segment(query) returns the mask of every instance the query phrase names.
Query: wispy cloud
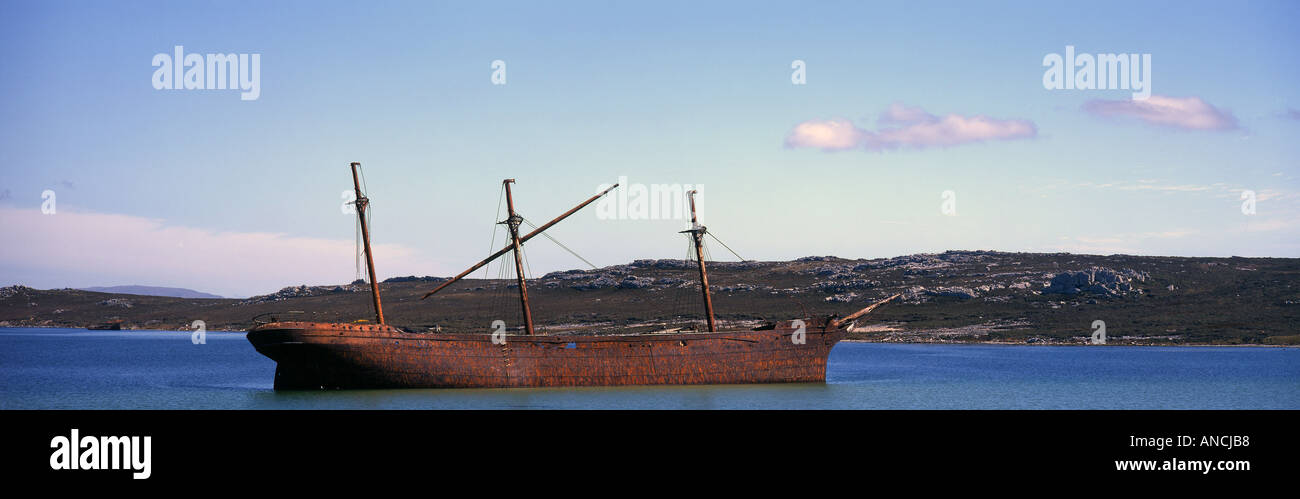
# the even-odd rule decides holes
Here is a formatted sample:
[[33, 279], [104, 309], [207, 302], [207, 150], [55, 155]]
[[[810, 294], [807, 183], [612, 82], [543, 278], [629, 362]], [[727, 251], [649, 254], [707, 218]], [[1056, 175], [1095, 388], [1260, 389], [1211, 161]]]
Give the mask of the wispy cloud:
[[1270, 218], [1254, 219], [1245, 224], [1244, 229], [1247, 232], [1265, 232], [1295, 230], [1300, 229], [1300, 217], [1284, 215]]
[[1041, 251], [1061, 251], [1084, 254], [1150, 254], [1140, 248], [1151, 248], [1154, 241], [1160, 241], [1193, 237], [1202, 234], [1199, 230], [1182, 228], [1160, 231], [1095, 235], [1061, 236], [1058, 244], [1035, 249]]
[[1103, 189], [1113, 189], [1125, 191], [1145, 191], [1168, 192], [1205, 192], [1214, 190], [1219, 186], [1209, 185], [1185, 184], [1161, 184], [1154, 180], [1143, 179], [1136, 182], [1111, 182], [1099, 184], [1088, 182], [1078, 183], [1076, 187], [1087, 187]]
[[[354, 278], [354, 241], [303, 237], [272, 233], [215, 231], [198, 228], [170, 225], [161, 220], [124, 215], [76, 212], [61, 205], [56, 215], [43, 215], [40, 211], [0, 207], [0, 223], [13, 238], [0, 247], [0, 265], [78, 276], [96, 282], [69, 282], [68, 286], [124, 284], [148, 284], [186, 287], [228, 296], [245, 296], [273, 291], [291, 284], [339, 284]], [[386, 275], [429, 274], [437, 271], [412, 248], [393, 244], [377, 244], [374, 249], [381, 278]]]
[[894, 104], [879, 116], [878, 125], [882, 127], [873, 132], [859, 127], [846, 119], [810, 120], [797, 124], [784, 140], [787, 148], [819, 148], [826, 151], [861, 149], [869, 151], [879, 151], [903, 148], [921, 149], [935, 147], [948, 147], [975, 142], [1031, 138], [1037, 135], [1037, 128], [1031, 121], [996, 119], [981, 115], [969, 116], [950, 114], [940, 117], [916, 107]]
[[1182, 129], [1223, 131], [1238, 129], [1237, 119], [1231, 113], [1217, 108], [1198, 97], [1173, 97], [1153, 95], [1144, 100], [1090, 100], [1083, 105], [1084, 110], [1094, 115], [1106, 117], [1132, 117], [1149, 124]]
[[[1243, 192], [1249, 190], [1243, 187], [1222, 182], [1217, 182], [1210, 184], [1174, 184], [1151, 179], [1142, 179], [1135, 182], [1125, 181], [1115, 181], [1103, 183], [1086, 182], [1072, 183], [1058, 183], [1040, 186], [1032, 191], [1047, 191], [1064, 188], [1087, 188], [1125, 191], [1204, 194], [1214, 198], [1227, 199], [1240, 199]], [[1300, 199], [1300, 193], [1267, 188], [1250, 190], [1255, 193], [1257, 201], [1279, 201]]]
[[1300, 121], [1300, 110], [1292, 108], [1288, 108], [1282, 115], [1283, 117], [1291, 119]]

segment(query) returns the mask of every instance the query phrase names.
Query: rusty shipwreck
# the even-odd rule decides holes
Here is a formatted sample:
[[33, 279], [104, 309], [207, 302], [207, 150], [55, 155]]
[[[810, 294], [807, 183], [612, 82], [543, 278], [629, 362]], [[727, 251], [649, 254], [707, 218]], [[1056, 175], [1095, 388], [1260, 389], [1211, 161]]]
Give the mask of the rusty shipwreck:
[[509, 188], [513, 180], [503, 181], [509, 217], [501, 223], [508, 227], [510, 244], [424, 295], [424, 299], [507, 253], [513, 253], [520, 311], [524, 322], [517, 333], [485, 330], [481, 332], [416, 332], [389, 325], [384, 317], [365, 214], [368, 204], [357, 175], [358, 163], [351, 163], [357, 210], [376, 322], [367, 324], [278, 321], [254, 325], [246, 336], [258, 352], [276, 361], [274, 389], [427, 388], [464, 388], [825, 382], [828, 355], [853, 321], [898, 295], [877, 302], [845, 317], [806, 317], [770, 322], [762, 326], [735, 330], [720, 329], [715, 321], [702, 245], [707, 229], [696, 221], [693, 190], [690, 194], [691, 228], [682, 232], [693, 240], [707, 329], [615, 334], [543, 334], [534, 329], [524, 270], [519, 255], [523, 243], [613, 190], [617, 183], [522, 237], [518, 232], [522, 218], [516, 212]]

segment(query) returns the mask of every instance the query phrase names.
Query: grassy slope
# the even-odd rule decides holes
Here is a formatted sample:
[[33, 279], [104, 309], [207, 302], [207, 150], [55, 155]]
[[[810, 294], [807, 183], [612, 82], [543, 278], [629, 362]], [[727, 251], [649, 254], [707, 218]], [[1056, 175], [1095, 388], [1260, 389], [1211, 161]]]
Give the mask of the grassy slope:
[[[1090, 334], [1093, 320], [1104, 320], [1112, 343], [1171, 344], [1247, 344], [1296, 343], [1300, 334], [1300, 259], [1185, 258], [979, 252], [938, 255], [940, 265], [900, 266], [851, 272], [874, 286], [852, 290], [858, 295], [849, 302], [826, 302], [832, 294], [812, 286], [829, 278], [816, 274], [827, 267], [848, 268], [867, 261], [832, 260], [712, 265], [710, 275], [718, 319], [733, 322], [796, 318], [808, 314], [847, 314], [879, 298], [917, 286], [928, 288], [1033, 282], [1032, 288], [983, 290], [977, 298], [930, 297], [881, 307], [866, 322], [890, 325], [893, 333], [852, 333], [851, 338], [899, 341], [990, 341], [1078, 343]], [[204, 320], [210, 330], [247, 328], [256, 313], [302, 311], [280, 317], [319, 321], [351, 321], [371, 317], [370, 302], [366, 292], [341, 292], [258, 303], [234, 299], [188, 299], [118, 295], [71, 290], [23, 290], [0, 299], [0, 324], [79, 327], [119, 317], [133, 328], [184, 329], [194, 320]], [[569, 286], [582, 280], [563, 281], [553, 276], [529, 281], [535, 320], [538, 325], [581, 324], [621, 325], [670, 320], [681, 313], [699, 318], [698, 287], [682, 286], [577, 290]], [[450, 329], [487, 330], [495, 317], [518, 325], [517, 302], [503, 281], [466, 280], [427, 300], [418, 297], [437, 283], [426, 282], [386, 283], [380, 286], [389, 323], [419, 328], [437, 325]], [[1150, 277], [1137, 285], [1144, 292], [1112, 297], [1036, 293], [1058, 272], [1083, 270], [1092, 267], [1146, 271]], [[603, 269], [618, 278], [624, 273], [639, 277], [691, 279], [690, 269], [620, 266]], [[740, 284], [759, 286], [753, 291], [721, 291]], [[127, 300], [130, 308], [103, 303], [111, 298]]]

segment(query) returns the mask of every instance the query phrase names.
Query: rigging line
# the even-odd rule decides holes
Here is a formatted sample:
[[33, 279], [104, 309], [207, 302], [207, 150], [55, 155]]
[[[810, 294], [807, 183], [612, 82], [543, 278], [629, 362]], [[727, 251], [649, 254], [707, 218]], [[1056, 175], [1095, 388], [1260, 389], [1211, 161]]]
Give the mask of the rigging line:
[[[581, 260], [593, 269], [598, 269], [595, 265], [563, 244], [553, 237], [543, 231], [541, 234], [574, 256]], [[533, 223], [525, 218], [524, 222], [535, 230], [538, 228]]]
[[[518, 309], [517, 292], [513, 292], [509, 289], [512, 283], [517, 285], [515, 276], [517, 267], [513, 264], [514, 256], [512, 253], [512, 265], [508, 266], [502, 266], [502, 275], [503, 279], [500, 285], [503, 309], [507, 311], [511, 320], [521, 324], [523, 322], [522, 312]], [[521, 251], [519, 258], [527, 266], [527, 259]]]
[[524, 264], [525, 272], [526, 272], [525, 276], [520, 276], [524, 279], [526, 279], [530, 276], [534, 275], [531, 269], [529, 261], [526, 254], [521, 244], [520, 249], [520, 254]]
[[[496, 275], [496, 279], [488, 279], [488, 275], [485, 272], [485, 280], [483, 286], [488, 297], [488, 306], [486, 310], [488, 320], [511, 319], [510, 317], [505, 317], [507, 310], [503, 305], [505, 292], [500, 284], [505, 277], [505, 270], [507, 259], [503, 258], [496, 267], [497, 271]], [[494, 266], [490, 264], [485, 267], [490, 269]]]
[[691, 271], [691, 263], [697, 261], [692, 234], [685, 234], [685, 247], [686, 255], [684, 259], [684, 283], [694, 283], [694, 285], [678, 288], [678, 294], [676, 298], [676, 305], [680, 323], [689, 325], [694, 329], [699, 322], [695, 319], [699, 316], [695, 307], [696, 293], [696, 288], [699, 284], [698, 275]]
[[[361, 266], [362, 240], [360, 230], [361, 222], [359, 218], [354, 221], [354, 282], [361, 279]], [[358, 205], [354, 190], [354, 201], [348, 204], [353, 204], [354, 214], [357, 213]], [[360, 165], [357, 165], [358, 172], [361, 173], [363, 172]]]
[[[496, 214], [493, 219], [492, 234], [488, 251], [488, 255], [493, 253], [495, 246], [495, 237], [498, 231], [497, 223], [500, 217], [500, 213], [504, 196], [505, 188], [504, 183], [499, 191], [499, 196]], [[487, 279], [489, 272], [485, 265], [484, 274], [484, 278]]]
[[718, 238], [711, 232], [705, 232], [735, 256], [741, 261], [745, 261], [745, 259], [739, 255], [733, 250]]
[[691, 240], [691, 234], [686, 233], [684, 239], [682, 264], [677, 273], [681, 280], [675, 289], [674, 302], [674, 321], [677, 326], [695, 328], [695, 301], [698, 296], [695, 286], [698, 274], [692, 271], [695, 259], [693, 240]]
[[507, 258], [501, 259], [497, 268], [497, 279], [489, 282], [490, 284], [494, 298], [492, 312], [497, 318], [513, 320], [510, 310], [506, 305], [506, 295], [508, 290], [505, 284], [508, 277], [507, 267], [513, 267], [513, 253]]
[[[364, 274], [364, 282], [369, 283], [370, 279], [368, 273], [363, 274], [361, 264], [362, 257], [364, 249], [361, 232], [361, 221], [359, 216], [354, 226], [354, 260], [355, 268], [354, 281], [363, 279]], [[371, 223], [371, 211], [367, 209], [364, 213], [367, 225]], [[360, 209], [358, 203], [353, 201], [354, 211]]]
[[[363, 165], [357, 164], [357, 170], [360, 178], [361, 190], [360, 196], [367, 198], [362, 214], [365, 218], [365, 222], [369, 226], [371, 231], [373, 231], [372, 216], [372, 207], [367, 197], [368, 189]], [[361, 270], [361, 256], [364, 251], [363, 243], [360, 231], [361, 220], [359, 216], [356, 228], [357, 244], [356, 251], [356, 271], [358, 280], [363, 279], [363, 274]], [[359, 198], [353, 201], [354, 206], [354, 210], [361, 210], [362, 208]], [[364, 275], [364, 282], [369, 283], [372, 279], [367, 271]]]
[[[372, 235], [373, 233], [373, 225], [371, 220], [371, 216], [372, 210], [368, 201], [366, 204], [365, 216], [367, 225], [370, 229]], [[364, 273], [366, 279], [368, 283], [374, 281], [373, 276], [370, 276], [368, 271]], [[373, 255], [366, 255], [369, 257], [373, 259]], [[365, 249], [363, 244], [362, 250], [364, 253]]]
[[362, 190], [362, 194], [365, 195], [368, 191], [368, 187], [366, 183], [366, 180], [364, 171], [364, 167], [358, 163], [357, 168], [358, 166], [358, 171], [360, 175]]

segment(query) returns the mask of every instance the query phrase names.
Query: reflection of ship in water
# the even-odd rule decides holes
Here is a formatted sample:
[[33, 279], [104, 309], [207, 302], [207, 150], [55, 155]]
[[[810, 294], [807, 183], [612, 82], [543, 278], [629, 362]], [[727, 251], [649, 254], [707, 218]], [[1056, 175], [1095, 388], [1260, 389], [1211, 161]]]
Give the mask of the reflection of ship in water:
[[827, 316], [771, 321], [752, 328], [719, 329], [714, 317], [703, 248], [706, 229], [695, 217], [694, 191], [690, 192], [691, 228], [685, 231], [693, 245], [707, 330], [674, 328], [651, 332], [616, 331], [612, 333], [568, 332], [553, 335], [535, 330], [521, 255], [521, 244], [616, 188], [617, 184], [521, 237], [518, 226], [526, 221], [516, 213], [510, 188], [513, 179], [502, 182], [509, 215], [502, 223], [509, 229], [510, 240], [505, 247], [426, 294], [426, 298], [505, 254], [514, 254], [515, 280], [523, 322], [521, 333], [453, 331], [417, 331], [395, 327], [385, 322], [371, 250], [366, 212], [368, 201], [358, 180], [357, 163], [352, 163], [357, 211], [376, 320], [376, 324], [298, 322], [275, 320], [252, 327], [246, 337], [259, 352], [277, 361], [274, 387], [280, 389], [416, 387], [420, 388], [584, 386], [621, 385], [825, 382], [828, 353], [846, 334], [853, 321], [899, 295], [875, 303], [845, 317]]
[[122, 330], [122, 320], [118, 319], [114, 319], [97, 324], [86, 327], [91, 330]]

